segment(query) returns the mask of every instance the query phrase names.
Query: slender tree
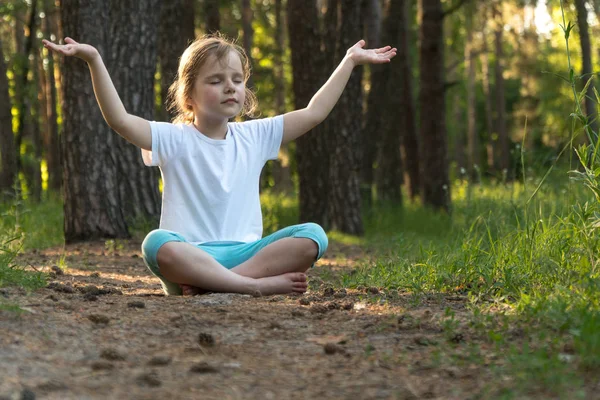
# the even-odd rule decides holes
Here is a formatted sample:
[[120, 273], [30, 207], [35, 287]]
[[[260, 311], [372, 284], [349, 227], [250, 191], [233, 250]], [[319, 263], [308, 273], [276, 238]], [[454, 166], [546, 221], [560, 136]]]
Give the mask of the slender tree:
[[12, 129], [11, 100], [9, 96], [9, 86], [6, 73], [7, 69], [4, 60], [4, 56], [2, 40], [0, 36], [0, 158], [1, 162], [0, 179], [0, 196], [12, 191], [17, 172], [16, 155], [13, 130]]
[[508, 132], [506, 125], [506, 109], [505, 98], [504, 67], [503, 35], [504, 27], [502, 11], [497, 4], [493, 6], [493, 17], [495, 25], [494, 35], [495, 43], [495, 81], [496, 131], [498, 135], [499, 153], [498, 159], [500, 172], [505, 175], [507, 179], [512, 179], [512, 174], [510, 171], [510, 150]]
[[[319, 28], [319, 18], [316, 0], [288, 0], [287, 7], [289, 38], [292, 62], [294, 103], [296, 109], [305, 107], [324, 81], [325, 77], [326, 53], [320, 51], [322, 37]], [[329, 156], [326, 145], [325, 131], [326, 125], [322, 123], [310, 132], [295, 140], [299, 182], [299, 198], [300, 220], [316, 222], [327, 229], [329, 225], [328, 207], [329, 173]]]
[[158, 43], [158, 50], [161, 75], [161, 92], [162, 106], [159, 119], [170, 121], [175, 117], [167, 108], [166, 104], [168, 89], [175, 79], [178, 67], [179, 59], [191, 41], [195, 39], [194, 20], [194, 0], [173, 0], [162, 2], [159, 26]]
[[420, 34], [420, 127], [423, 188], [423, 200], [425, 205], [438, 209], [449, 211], [450, 207], [450, 190], [448, 168], [445, 117], [445, 102], [443, 42], [443, 22], [444, 14], [440, 0], [422, 0], [422, 20]]
[[219, 0], [204, 0], [205, 31], [207, 33], [214, 33], [220, 30], [220, 19]]
[[576, 0], [574, 1], [577, 12], [577, 23], [579, 31], [580, 43], [582, 54], [582, 70], [581, 72], [583, 85], [587, 84], [590, 79], [592, 79], [587, 89], [585, 99], [585, 105], [586, 115], [589, 121], [591, 130], [596, 135], [598, 134], [597, 111], [594, 90], [594, 84], [592, 73], [592, 67], [591, 48], [589, 32], [588, 15], [586, 4], [586, 0]]

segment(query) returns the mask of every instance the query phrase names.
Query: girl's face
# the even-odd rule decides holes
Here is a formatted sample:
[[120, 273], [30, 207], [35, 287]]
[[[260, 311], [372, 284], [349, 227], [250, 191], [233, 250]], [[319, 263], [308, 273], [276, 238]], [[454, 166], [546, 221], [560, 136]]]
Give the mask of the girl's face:
[[213, 56], [210, 57], [201, 69], [197, 77], [190, 97], [187, 102], [192, 108], [196, 118], [211, 119], [228, 119], [240, 113], [245, 101], [245, 86], [242, 62], [239, 55], [232, 50], [224, 59], [218, 60]]

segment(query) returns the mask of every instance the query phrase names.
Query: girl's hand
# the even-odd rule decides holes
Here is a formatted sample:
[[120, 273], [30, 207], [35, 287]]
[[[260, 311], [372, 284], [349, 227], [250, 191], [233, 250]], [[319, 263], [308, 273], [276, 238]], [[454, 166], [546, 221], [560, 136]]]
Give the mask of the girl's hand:
[[62, 54], [66, 56], [74, 56], [80, 58], [89, 63], [99, 56], [97, 49], [92, 46], [85, 44], [81, 44], [68, 37], [63, 41], [67, 44], [63, 45], [59, 45], [51, 42], [47, 40], [42, 40], [45, 47], [55, 52]]
[[370, 64], [376, 64], [389, 63], [396, 54], [397, 49], [390, 46], [386, 46], [378, 49], [363, 49], [366, 42], [362, 39], [358, 42], [347, 51], [347, 56], [353, 61], [355, 65]]

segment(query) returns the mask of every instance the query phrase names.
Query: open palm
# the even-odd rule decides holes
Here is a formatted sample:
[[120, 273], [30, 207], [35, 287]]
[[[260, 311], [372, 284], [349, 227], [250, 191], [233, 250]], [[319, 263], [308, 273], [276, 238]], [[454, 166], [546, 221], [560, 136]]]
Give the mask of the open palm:
[[66, 56], [74, 56], [82, 59], [88, 63], [94, 59], [98, 54], [97, 50], [92, 46], [85, 44], [81, 44], [68, 37], [64, 39], [65, 44], [63, 45], [56, 44], [47, 40], [42, 41], [45, 47], [55, 52], [62, 54]]
[[391, 60], [396, 54], [397, 49], [390, 46], [386, 46], [378, 49], [364, 49], [365, 41], [361, 40], [347, 50], [347, 55], [350, 56], [356, 65], [369, 64], [378, 64], [390, 62]]

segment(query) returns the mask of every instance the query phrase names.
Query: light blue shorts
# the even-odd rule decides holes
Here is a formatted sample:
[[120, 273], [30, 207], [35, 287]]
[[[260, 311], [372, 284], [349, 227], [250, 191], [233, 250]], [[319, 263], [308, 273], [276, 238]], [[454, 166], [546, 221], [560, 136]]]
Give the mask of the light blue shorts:
[[[195, 246], [211, 255], [218, 262], [226, 268], [231, 269], [251, 258], [263, 248], [277, 240], [290, 237], [297, 238], [307, 238], [312, 240], [318, 245], [318, 253], [317, 260], [322, 257], [328, 246], [328, 240], [324, 230], [317, 224], [311, 222], [287, 227], [263, 238], [254, 242], [247, 243], [239, 242], [209, 242], [200, 244]], [[181, 234], [168, 230], [159, 229], [151, 231], [142, 242], [142, 253], [144, 261], [149, 270], [160, 279], [165, 293], [169, 295], [181, 295], [181, 289], [178, 284], [168, 281], [161, 275], [157, 261], [157, 253], [161, 246], [168, 242], [182, 242], [189, 243]]]

